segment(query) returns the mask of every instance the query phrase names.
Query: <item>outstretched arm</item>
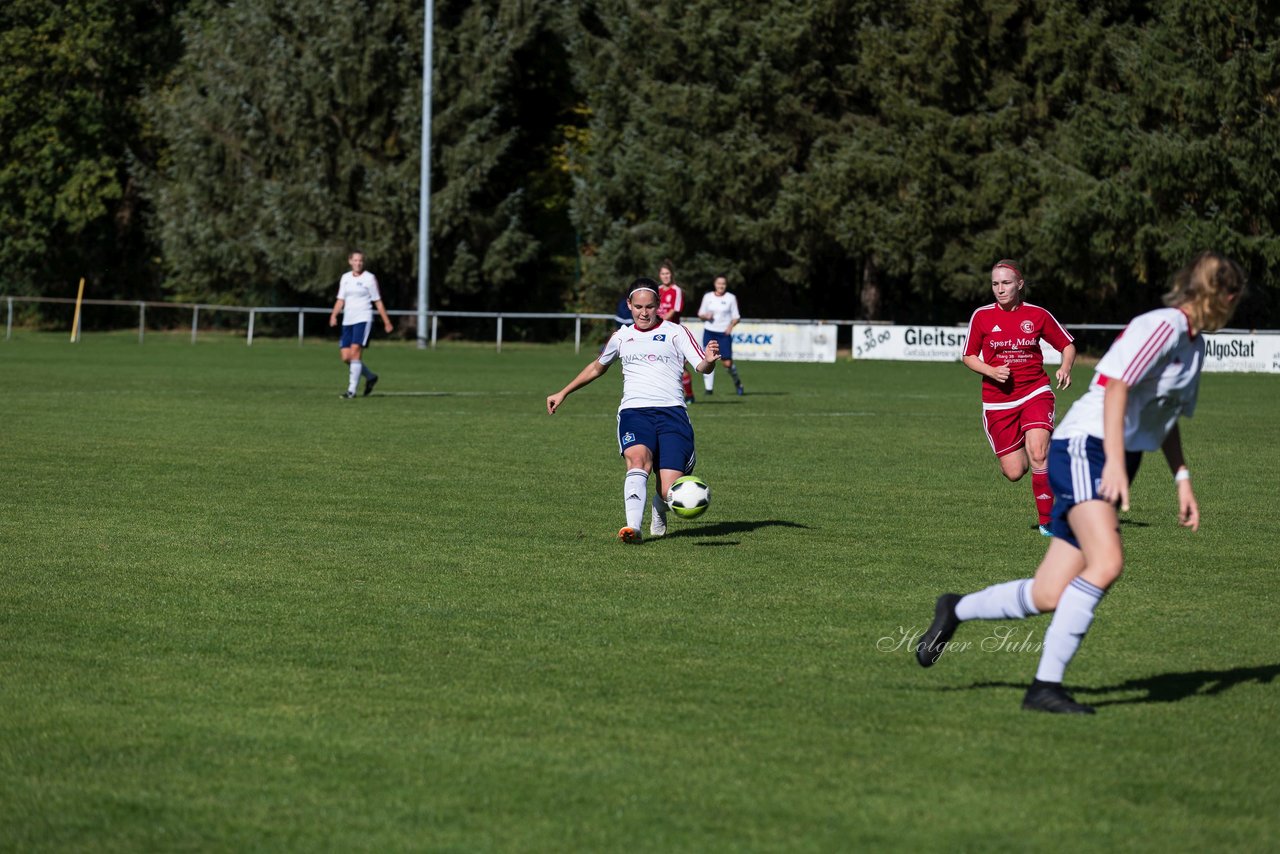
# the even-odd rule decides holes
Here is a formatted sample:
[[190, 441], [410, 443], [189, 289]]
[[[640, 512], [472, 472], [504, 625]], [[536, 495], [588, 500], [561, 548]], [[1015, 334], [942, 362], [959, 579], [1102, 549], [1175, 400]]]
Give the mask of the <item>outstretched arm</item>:
[[1177, 491], [1179, 507], [1179, 524], [1198, 532], [1199, 514], [1198, 506], [1191, 484], [1189, 471], [1185, 464], [1181, 443], [1179, 426], [1175, 424], [1162, 445], [1162, 450], [1173, 474]]
[[571, 382], [558, 392], [547, 397], [546, 402], [548, 415], [553, 415], [569, 394], [589, 384], [608, 370], [608, 365], [601, 364], [598, 360], [593, 359]]

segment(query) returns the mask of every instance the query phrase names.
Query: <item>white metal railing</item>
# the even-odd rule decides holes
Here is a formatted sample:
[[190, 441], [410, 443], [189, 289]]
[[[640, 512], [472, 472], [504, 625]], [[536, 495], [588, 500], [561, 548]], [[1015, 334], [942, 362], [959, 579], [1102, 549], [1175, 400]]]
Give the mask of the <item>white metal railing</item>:
[[[297, 343], [302, 344], [304, 337], [304, 319], [307, 314], [331, 314], [331, 308], [311, 307], [256, 307], [198, 303], [179, 303], [162, 301], [83, 299], [81, 305], [117, 306], [137, 306], [139, 344], [145, 341], [147, 307], [191, 310], [191, 342], [197, 343], [200, 313], [225, 312], [248, 314], [246, 344], [251, 347], [254, 339], [256, 319], [259, 314], [297, 314]], [[419, 341], [427, 340], [433, 349], [438, 342], [438, 318], [461, 318], [492, 319], [496, 321], [495, 344], [498, 353], [502, 348], [504, 319], [521, 320], [574, 320], [575, 353], [581, 350], [583, 320], [614, 321], [614, 315], [601, 313], [485, 312], [462, 311], [427, 311], [430, 322], [429, 338], [419, 334]], [[890, 321], [862, 321], [848, 320], [743, 318], [745, 323], [804, 324], [823, 324], [838, 327], [860, 325], [891, 325]], [[15, 302], [31, 303], [74, 304], [75, 300], [70, 298], [6, 296], [7, 312], [5, 340], [11, 340], [12, 334]], [[1113, 331], [1123, 329], [1124, 324], [1067, 324], [1069, 329], [1084, 331]], [[1223, 333], [1250, 334], [1280, 334], [1280, 330], [1223, 329]], [[388, 310], [390, 316], [417, 317], [417, 310]], [[931, 323], [927, 324], [907, 324], [922, 326], [965, 326], [961, 324]]]

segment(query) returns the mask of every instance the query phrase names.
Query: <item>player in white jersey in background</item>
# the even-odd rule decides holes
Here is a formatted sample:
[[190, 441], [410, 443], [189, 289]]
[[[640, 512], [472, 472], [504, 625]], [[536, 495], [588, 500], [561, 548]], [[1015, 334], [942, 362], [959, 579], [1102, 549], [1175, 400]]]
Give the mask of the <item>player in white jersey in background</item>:
[[680, 382], [686, 360], [701, 374], [711, 373], [720, 354], [714, 341], [704, 352], [686, 327], [658, 318], [658, 282], [640, 277], [633, 284], [628, 299], [634, 323], [615, 332], [598, 358], [591, 361], [566, 387], [545, 399], [548, 415], [554, 415], [568, 395], [602, 376], [614, 361], [621, 361], [623, 369], [623, 396], [618, 412], [618, 437], [620, 452], [627, 467], [624, 483], [625, 526], [617, 533], [621, 542], [637, 544], [642, 541], [641, 530], [649, 477], [656, 464], [660, 479], [651, 504], [651, 536], [662, 536], [666, 531], [666, 506], [664, 498], [677, 478], [692, 472], [695, 464], [694, 438]]
[[1092, 707], [1078, 703], [1062, 687], [1063, 674], [1091, 624], [1096, 606], [1123, 569], [1124, 558], [1116, 506], [1128, 511], [1131, 468], [1140, 453], [1161, 448], [1172, 471], [1177, 494], [1179, 525], [1198, 531], [1199, 512], [1182, 449], [1177, 418], [1194, 413], [1205, 348], [1203, 333], [1219, 330], [1228, 322], [1246, 288], [1245, 274], [1236, 263], [1214, 252], [1203, 252], [1175, 275], [1164, 307], [1134, 318], [1099, 362], [1088, 392], [1075, 403], [1051, 436], [1048, 476], [1056, 497], [1050, 529], [1054, 538], [1033, 578], [1008, 581], [965, 596], [945, 594], [937, 599], [933, 623], [921, 638], [916, 657], [923, 667], [935, 664], [961, 621], [1019, 619], [1054, 610], [1054, 615], [1044, 637], [1039, 669], [1023, 700], [1023, 709], [1062, 713], [1094, 713]]
[[394, 328], [383, 304], [376, 277], [364, 268], [364, 253], [358, 250], [350, 253], [348, 260], [351, 270], [340, 278], [338, 296], [330, 316], [330, 327], [336, 326], [341, 311], [343, 320], [340, 348], [341, 358], [348, 366], [348, 387], [342, 398], [354, 399], [360, 376], [365, 376], [365, 395], [370, 395], [379, 377], [363, 363], [362, 353], [369, 340], [375, 307], [388, 334]]
[[[714, 339], [718, 344], [722, 363], [729, 372], [739, 396], [744, 394], [744, 388], [732, 359], [732, 331], [741, 319], [736, 296], [728, 292], [726, 275], [717, 275], [713, 283], [713, 291], [704, 295], [697, 316], [705, 321], [703, 340], [704, 348]], [[713, 394], [714, 382], [714, 372], [704, 375], [705, 392], [709, 395]]]

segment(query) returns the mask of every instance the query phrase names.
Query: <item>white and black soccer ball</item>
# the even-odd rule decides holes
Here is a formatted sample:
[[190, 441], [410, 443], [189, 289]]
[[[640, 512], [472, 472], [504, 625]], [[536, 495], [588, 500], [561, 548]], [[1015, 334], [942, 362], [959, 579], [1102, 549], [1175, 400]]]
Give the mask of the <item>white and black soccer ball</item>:
[[666, 502], [670, 511], [683, 518], [694, 518], [701, 515], [708, 509], [710, 500], [710, 487], [697, 476], [687, 475], [675, 481], [666, 497]]

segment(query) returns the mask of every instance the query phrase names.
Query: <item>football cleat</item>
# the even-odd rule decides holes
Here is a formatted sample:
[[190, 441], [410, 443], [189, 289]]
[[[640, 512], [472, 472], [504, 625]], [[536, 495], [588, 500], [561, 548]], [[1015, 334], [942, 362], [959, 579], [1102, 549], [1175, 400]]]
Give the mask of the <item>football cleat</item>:
[[642, 539], [641, 532], [637, 529], [625, 526], [618, 531], [618, 539], [622, 542], [628, 544], [642, 544]]
[[745, 391], [744, 387], [739, 383], [736, 387], [736, 394], [739, 396], [745, 396]]
[[1047, 525], [1042, 524], [1038, 526], [1039, 533], [1043, 536], [1052, 537], [1053, 535]]
[[948, 593], [938, 597], [935, 606], [935, 615], [932, 623], [921, 639], [916, 649], [916, 655], [919, 665], [927, 668], [934, 665], [945, 649], [945, 645], [953, 636], [960, 623], [955, 614], [956, 605], [962, 597], [958, 594]]
[[1036, 681], [1027, 690], [1022, 705], [1023, 710], [1041, 711], [1053, 713], [1084, 714], [1095, 714], [1095, 708], [1076, 702], [1065, 690], [1061, 684]]
[[366, 380], [363, 393], [364, 397], [370, 395], [379, 379], [378, 375], [375, 374]]
[[356, 393], [353, 391], [347, 391], [339, 396], [343, 399], [353, 399], [356, 397]]
[[667, 531], [667, 524], [666, 519], [657, 513], [651, 512], [650, 537], [661, 537], [665, 535]]

